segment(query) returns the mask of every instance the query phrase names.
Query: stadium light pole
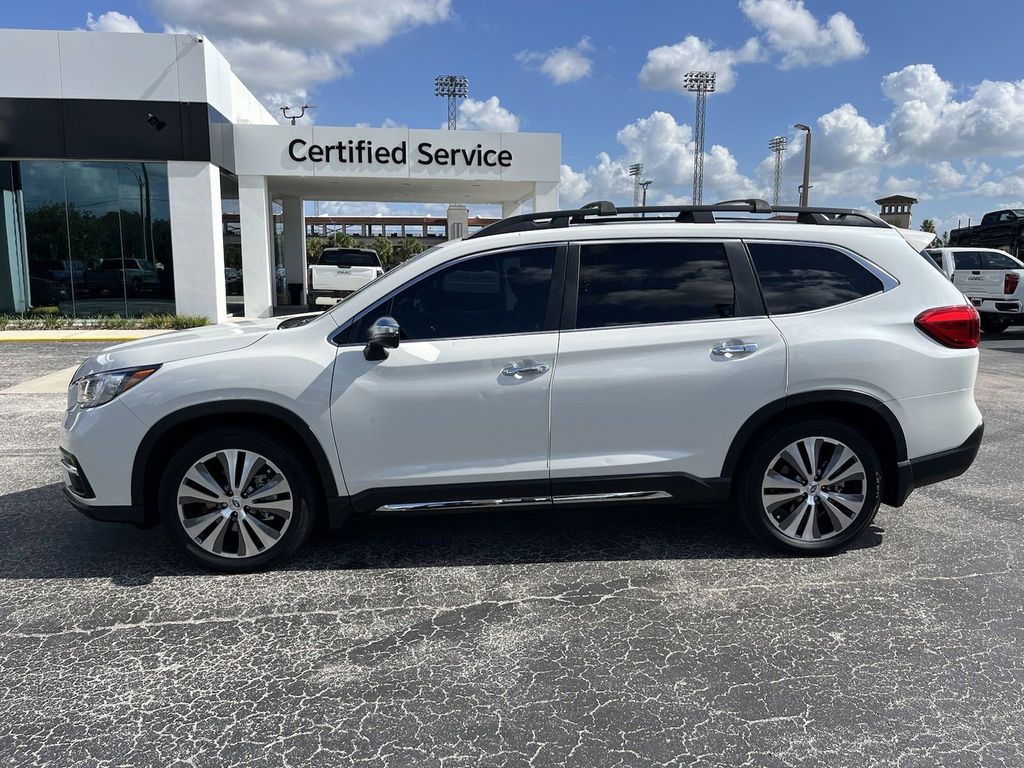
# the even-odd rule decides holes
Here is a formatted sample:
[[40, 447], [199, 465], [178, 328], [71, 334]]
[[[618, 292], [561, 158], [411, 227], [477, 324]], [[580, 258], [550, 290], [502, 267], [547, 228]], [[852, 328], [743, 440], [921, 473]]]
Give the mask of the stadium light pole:
[[468, 78], [462, 75], [450, 74], [435, 77], [435, 95], [447, 99], [448, 115], [448, 130], [457, 130], [457, 99], [468, 97]]
[[788, 146], [788, 139], [784, 136], [776, 136], [769, 140], [769, 148], [775, 154], [774, 169], [774, 179], [772, 203], [773, 207], [779, 206], [781, 198], [781, 187], [782, 165], [783, 154]]
[[807, 207], [809, 203], [810, 173], [811, 153], [812, 131], [810, 126], [803, 124], [795, 124], [794, 127], [799, 130], [806, 132], [804, 147], [803, 180], [800, 189], [800, 207]]
[[687, 90], [696, 94], [696, 115], [694, 131], [694, 141], [695, 145], [694, 156], [693, 189], [693, 205], [702, 205], [703, 169], [703, 163], [706, 115], [706, 102], [707, 94], [715, 91], [716, 83], [716, 73], [709, 71], [692, 71], [685, 74], [683, 78], [683, 85]]
[[640, 189], [641, 179], [644, 169], [643, 163], [635, 163], [629, 166], [628, 172], [629, 176], [633, 178], [633, 207], [639, 206], [640, 202]]

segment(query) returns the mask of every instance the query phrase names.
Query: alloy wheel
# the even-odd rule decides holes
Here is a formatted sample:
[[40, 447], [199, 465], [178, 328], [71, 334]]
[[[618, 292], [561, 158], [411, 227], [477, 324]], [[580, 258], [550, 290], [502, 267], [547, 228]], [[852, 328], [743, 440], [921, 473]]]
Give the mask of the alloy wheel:
[[861, 460], [849, 446], [833, 438], [814, 436], [794, 441], [778, 453], [769, 464], [762, 481], [761, 498], [763, 508], [770, 522], [786, 537], [803, 542], [828, 540], [842, 534], [859, 516], [864, 506], [867, 490], [867, 477]]
[[226, 449], [207, 454], [193, 464], [181, 480], [177, 493], [178, 518], [185, 532], [196, 545], [214, 555], [227, 558], [248, 558], [267, 552], [279, 543], [291, 523], [295, 501], [289, 482], [277, 466], [265, 457], [253, 451]]

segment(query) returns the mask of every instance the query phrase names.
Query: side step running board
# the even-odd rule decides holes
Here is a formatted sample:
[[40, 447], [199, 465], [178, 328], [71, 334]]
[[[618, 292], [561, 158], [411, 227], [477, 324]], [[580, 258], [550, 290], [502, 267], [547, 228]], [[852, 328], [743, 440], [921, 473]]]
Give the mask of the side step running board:
[[538, 505], [548, 503], [558, 505], [598, 503], [620, 501], [646, 501], [672, 498], [672, 494], [665, 491], [640, 490], [619, 492], [535, 497], [519, 497], [492, 499], [455, 500], [385, 504], [378, 508], [376, 512], [411, 512], [467, 509], [508, 508]]

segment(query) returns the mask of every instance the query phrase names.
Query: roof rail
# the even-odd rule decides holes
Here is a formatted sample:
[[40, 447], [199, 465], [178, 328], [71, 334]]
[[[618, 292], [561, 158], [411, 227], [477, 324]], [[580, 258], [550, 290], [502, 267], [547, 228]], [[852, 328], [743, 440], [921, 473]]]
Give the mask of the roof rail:
[[[576, 209], [530, 213], [513, 216], [487, 226], [465, 239], [470, 239], [508, 233], [565, 227], [573, 225], [621, 222], [650, 223], [664, 221], [683, 223], [716, 223], [715, 213], [747, 213], [752, 214], [795, 213], [797, 223], [823, 225], [859, 226], [886, 228], [891, 226], [871, 213], [856, 209], [779, 206], [773, 207], [763, 199], [752, 199], [729, 200], [707, 205], [667, 205], [636, 207], [618, 207], [608, 201], [595, 201]], [[671, 217], [659, 214], [676, 214]]]

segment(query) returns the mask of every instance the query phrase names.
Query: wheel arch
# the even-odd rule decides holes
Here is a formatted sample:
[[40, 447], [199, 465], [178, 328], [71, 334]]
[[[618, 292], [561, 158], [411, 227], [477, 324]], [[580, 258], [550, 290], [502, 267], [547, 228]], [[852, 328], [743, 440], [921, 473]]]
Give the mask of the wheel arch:
[[191, 406], [163, 417], [150, 428], [141, 442], [133, 463], [131, 483], [131, 504], [143, 507], [148, 522], [156, 522], [157, 507], [155, 497], [159, 481], [158, 471], [185, 441], [196, 434], [198, 429], [207, 430], [214, 428], [235, 426], [251, 429], [253, 416], [259, 417], [259, 429], [286, 440], [309, 461], [315, 472], [314, 480], [317, 489], [322, 491], [324, 501], [338, 497], [338, 489], [334, 474], [323, 448], [310, 427], [301, 417], [284, 407], [256, 400], [233, 400]]
[[746, 457], [756, 446], [760, 435], [777, 426], [791, 422], [798, 418], [831, 417], [839, 420], [864, 433], [878, 452], [883, 466], [882, 502], [898, 507], [905, 499], [904, 484], [899, 477], [907, 464], [907, 446], [904, 432], [897, 418], [890, 408], [873, 396], [858, 392], [842, 390], [819, 390], [785, 397], [767, 404], [751, 415], [738, 431], [732, 442], [724, 460], [721, 475], [732, 479]]

